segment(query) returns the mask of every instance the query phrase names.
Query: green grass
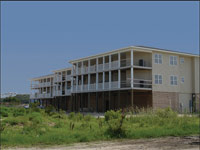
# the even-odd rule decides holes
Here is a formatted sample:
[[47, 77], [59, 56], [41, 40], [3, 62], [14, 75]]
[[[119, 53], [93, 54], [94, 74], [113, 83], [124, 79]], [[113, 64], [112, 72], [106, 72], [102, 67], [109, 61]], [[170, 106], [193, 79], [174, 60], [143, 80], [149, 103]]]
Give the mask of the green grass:
[[[49, 145], [68, 144], [78, 142], [85, 142], [103, 140], [110, 140], [120, 138], [136, 139], [141, 138], [152, 138], [168, 136], [183, 136], [190, 135], [199, 134], [199, 120], [198, 116], [193, 115], [189, 116], [178, 117], [177, 114], [170, 109], [169, 108], [162, 110], [161, 109], [156, 111], [151, 110], [146, 112], [140, 110], [135, 116], [130, 113], [127, 117], [119, 111], [115, 112], [114, 111], [110, 111], [105, 114], [105, 118], [95, 118], [88, 115], [84, 116], [79, 113], [71, 113], [68, 116], [62, 111], [58, 113], [49, 111], [49, 107], [47, 110], [43, 110], [32, 108], [28, 110], [21, 108], [10, 108], [2, 107], [0, 111], [2, 121], [1, 122], [1, 143], [3, 147], [21, 146], [44, 145]], [[9, 115], [5, 115], [6, 112]]]

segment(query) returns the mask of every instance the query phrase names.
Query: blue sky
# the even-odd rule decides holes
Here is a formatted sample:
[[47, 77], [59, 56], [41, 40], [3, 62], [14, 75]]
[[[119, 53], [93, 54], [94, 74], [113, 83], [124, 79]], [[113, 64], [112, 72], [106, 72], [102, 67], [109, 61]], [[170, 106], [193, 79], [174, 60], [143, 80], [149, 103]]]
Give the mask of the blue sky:
[[1, 2], [1, 31], [2, 43], [1, 47], [2, 53], [1, 60], [2, 70], [2, 93], [7, 92], [30, 93], [30, 78], [48, 74], [53, 70], [68, 67], [71, 65], [67, 62], [74, 59], [133, 45], [143, 45], [199, 54], [199, 47], [198, 43], [199, 39], [199, 27], [198, 2]]

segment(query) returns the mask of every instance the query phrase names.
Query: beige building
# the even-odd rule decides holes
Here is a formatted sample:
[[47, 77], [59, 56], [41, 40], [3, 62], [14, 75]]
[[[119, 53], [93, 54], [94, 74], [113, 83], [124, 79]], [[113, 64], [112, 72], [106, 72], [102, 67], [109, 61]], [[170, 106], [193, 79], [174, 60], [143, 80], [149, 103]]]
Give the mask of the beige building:
[[110, 109], [117, 109], [131, 107], [146, 107], [161, 108], [170, 107], [175, 110], [182, 112], [186, 111], [199, 110], [199, 90], [199, 56], [197, 55], [148, 47], [138, 46], [132, 46], [125, 48], [123, 48], [92, 56], [70, 61], [72, 67], [53, 71], [55, 73], [50, 75], [32, 79], [31, 82], [31, 90], [32, 88], [31, 100], [38, 100], [45, 106], [51, 104], [59, 109], [63, 109], [67, 111], [91, 111], [104, 112]]

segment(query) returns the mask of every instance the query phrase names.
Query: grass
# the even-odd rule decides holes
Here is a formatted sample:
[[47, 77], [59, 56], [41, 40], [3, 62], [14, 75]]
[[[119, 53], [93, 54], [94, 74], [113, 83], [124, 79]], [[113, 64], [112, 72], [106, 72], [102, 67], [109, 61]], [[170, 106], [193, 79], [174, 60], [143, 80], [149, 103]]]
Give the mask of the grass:
[[127, 113], [126, 114], [119, 111], [109, 111], [105, 113], [105, 118], [95, 118], [89, 115], [83, 115], [79, 113], [71, 113], [67, 116], [63, 111], [57, 112], [53, 112], [50, 107], [45, 110], [41, 110], [34, 107], [30, 109], [26, 110], [22, 108], [13, 108], [1, 107], [0, 113], [2, 121], [0, 130], [1, 134], [1, 145], [4, 147], [8, 147], [19, 146], [21, 147], [41, 145], [49, 145], [68, 144], [78, 142], [85, 142], [103, 140], [110, 140], [120, 138], [136, 139], [141, 138], [153, 138], [167, 136], [183, 136], [190, 135], [199, 134], [199, 117], [194, 115], [190, 116], [185, 115], [182, 117], [178, 117], [177, 114], [170, 109], [160, 109], [155, 111], [151, 110], [146, 111], [142, 110], [137, 111], [137, 115], [132, 115], [132, 113], [128, 112], [129, 116], [125, 117]]

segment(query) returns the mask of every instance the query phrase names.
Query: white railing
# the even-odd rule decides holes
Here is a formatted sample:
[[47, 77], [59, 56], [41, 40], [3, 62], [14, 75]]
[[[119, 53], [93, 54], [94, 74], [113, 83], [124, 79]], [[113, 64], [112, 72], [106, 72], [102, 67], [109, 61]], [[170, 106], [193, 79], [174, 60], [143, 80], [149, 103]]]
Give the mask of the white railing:
[[89, 85], [89, 90], [91, 91], [95, 91], [96, 89], [96, 83], [92, 84]]
[[98, 66], [98, 70], [99, 72], [103, 71], [103, 64], [99, 64]]
[[81, 85], [77, 85], [77, 92], [81, 92]]
[[145, 61], [140, 61], [134, 62], [134, 66], [141, 67], [152, 67], [152, 66], [151, 62], [147, 61], [143, 60]]
[[67, 75], [66, 78], [67, 81], [70, 81], [71, 79], [71, 75]]
[[115, 69], [118, 68], [118, 61], [115, 61], [111, 62], [111, 69]]
[[39, 88], [40, 87], [39, 84], [40, 83], [36, 84], [32, 84], [31, 88]]
[[69, 88], [65, 90], [65, 95], [70, 95], [71, 93], [71, 89]]
[[98, 83], [98, 90], [103, 90], [103, 83]]
[[109, 82], [104, 82], [104, 89], [107, 90], [109, 89]]
[[62, 76], [61, 75], [57, 75], [55, 78], [55, 82], [61, 82], [62, 80]]
[[126, 81], [121, 81], [120, 89], [121, 88], [130, 88], [131, 86], [131, 81], [129, 80], [124, 80]]
[[96, 65], [92, 65], [94, 66], [90, 66], [90, 72], [95, 72], [96, 70]]
[[109, 63], [105, 63], [104, 66], [104, 70], [109, 70]]
[[115, 81], [111, 82], [111, 89], [117, 89], [118, 87], [118, 81]]
[[30, 94], [30, 99], [34, 99], [39, 98], [39, 93], [33, 93], [35, 94]]
[[82, 68], [78, 68], [78, 74], [82, 74], [81, 73]]
[[83, 74], [88, 73], [88, 67], [84, 67], [83, 66], [82, 71]]
[[73, 92], [76, 92], [76, 85], [73, 85]]
[[120, 62], [120, 67], [124, 67], [131, 66], [131, 59], [129, 58], [127, 59], [122, 59]]
[[44, 98], [51, 98], [51, 94], [49, 93], [45, 93], [44, 96]]
[[134, 88], [150, 88], [151, 90], [152, 86], [152, 80], [136, 79], [132, 80], [135, 82], [133, 82]]
[[83, 86], [83, 90], [84, 92], [88, 91], [88, 84], [84, 84]]

